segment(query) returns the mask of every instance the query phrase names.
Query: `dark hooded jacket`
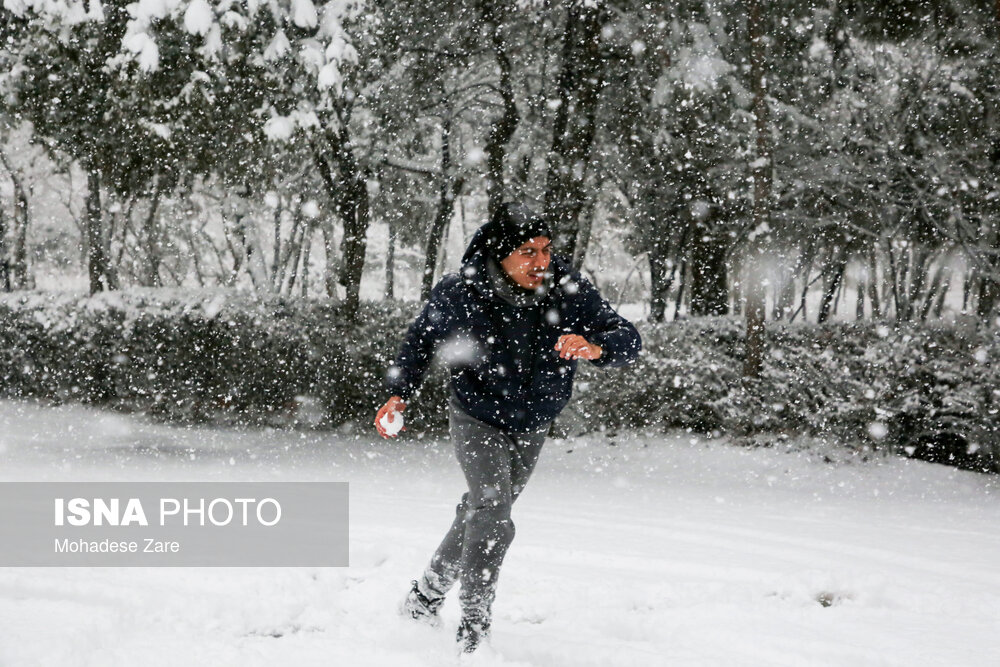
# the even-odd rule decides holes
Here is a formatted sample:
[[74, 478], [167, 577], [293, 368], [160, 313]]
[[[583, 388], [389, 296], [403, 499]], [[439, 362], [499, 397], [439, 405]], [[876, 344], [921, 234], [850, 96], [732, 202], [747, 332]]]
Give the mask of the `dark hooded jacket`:
[[408, 331], [395, 361], [386, 375], [386, 385], [390, 392], [408, 402], [420, 384], [436, 351], [450, 367], [452, 391], [466, 412], [477, 419], [514, 434], [538, 430], [559, 414], [570, 399], [577, 361], [561, 359], [554, 347], [561, 334], [577, 334], [602, 347], [602, 357], [589, 363], [599, 367], [623, 366], [637, 359], [642, 341], [634, 326], [615, 312], [591, 283], [561, 259], [553, 255], [549, 270], [551, 276], [540, 290], [525, 290], [514, 283], [484, 249], [482, 234], [477, 234], [468, 245], [460, 273], [445, 275], [434, 288], [427, 303]]

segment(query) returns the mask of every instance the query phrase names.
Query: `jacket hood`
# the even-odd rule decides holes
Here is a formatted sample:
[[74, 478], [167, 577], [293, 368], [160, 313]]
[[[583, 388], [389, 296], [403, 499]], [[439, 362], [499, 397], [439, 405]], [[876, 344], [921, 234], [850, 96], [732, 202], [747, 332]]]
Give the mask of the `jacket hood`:
[[[497, 286], [497, 280], [507, 279], [505, 275], [501, 278], [496, 277], [496, 270], [492, 271], [488, 265], [491, 260], [488, 251], [482, 246], [481, 227], [473, 237], [463, 256], [460, 274], [463, 282], [470, 285], [487, 299], [505, 302], [518, 306], [531, 305], [541, 299], [529, 298], [523, 301], [516, 296], [518, 290], [528, 293], [532, 291], [519, 287], [512, 281], [508, 282], [514, 293], [513, 298], [502, 285]], [[545, 290], [541, 298], [548, 296], [564, 277], [571, 274], [572, 269], [562, 258], [552, 255], [548, 271], [548, 275], [543, 286]], [[496, 262], [496, 267], [502, 275], [503, 269]]]
[[475, 250], [481, 250], [500, 261], [527, 240], [539, 236], [552, 237], [551, 229], [545, 219], [524, 205], [514, 202], [506, 202], [499, 206], [488, 222], [479, 227], [473, 237], [465, 254], [467, 258]]

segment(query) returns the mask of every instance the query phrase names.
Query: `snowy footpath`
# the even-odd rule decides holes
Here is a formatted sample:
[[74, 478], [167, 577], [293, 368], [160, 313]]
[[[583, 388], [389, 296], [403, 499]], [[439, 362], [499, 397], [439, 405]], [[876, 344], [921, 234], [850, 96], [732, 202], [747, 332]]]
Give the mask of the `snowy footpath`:
[[30, 402], [0, 401], [0, 479], [8, 481], [57, 480], [323, 480], [351, 482], [351, 564], [350, 568], [0, 568], [0, 666], [313, 665], [360, 667], [436, 667], [455, 664], [560, 666], [773, 665], [957, 665], [1000, 665], [1000, 479], [899, 458], [862, 462], [831, 450], [827, 454], [774, 448], [747, 449], [685, 435], [593, 437], [548, 441], [535, 475], [513, 511], [518, 532], [500, 579], [492, 652], [459, 662], [452, 642], [458, 618], [454, 597], [446, 603], [442, 629], [423, 628], [396, 616], [397, 604], [449, 525], [463, 483], [446, 439], [379, 441], [374, 435], [176, 427], [77, 406], [49, 407]]

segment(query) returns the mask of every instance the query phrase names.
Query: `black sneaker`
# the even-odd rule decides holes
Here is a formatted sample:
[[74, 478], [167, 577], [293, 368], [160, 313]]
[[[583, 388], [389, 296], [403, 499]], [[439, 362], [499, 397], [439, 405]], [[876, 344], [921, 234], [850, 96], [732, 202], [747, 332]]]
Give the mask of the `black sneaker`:
[[445, 597], [431, 598], [424, 595], [419, 589], [418, 582], [414, 579], [411, 589], [401, 604], [400, 614], [430, 625], [437, 625], [441, 622], [438, 613], [444, 602]]
[[467, 618], [463, 618], [459, 626], [456, 638], [462, 653], [473, 653], [483, 644], [489, 639], [489, 621], [479, 620], [474, 620]]

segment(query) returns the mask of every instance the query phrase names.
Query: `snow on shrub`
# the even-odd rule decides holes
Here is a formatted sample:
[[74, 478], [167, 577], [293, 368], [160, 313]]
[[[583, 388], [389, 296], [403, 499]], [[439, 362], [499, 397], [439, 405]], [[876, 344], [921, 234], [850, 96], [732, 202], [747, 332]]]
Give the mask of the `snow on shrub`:
[[334, 303], [324, 300], [292, 300], [241, 293], [139, 290], [87, 296], [31, 293], [7, 295], [0, 299], [0, 375], [4, 394], [108, 403], [174, 419], [283, 424], [295, 421], [301, 404], [322, 406], [322, 414], [309, 416], [312, 423], [337, 425], [358, 420], [372, 412], [380, 394], [381, 375], [388, 361], [384, 332], [401, 330], [413, 312], [401, 313], [397, 307], [370, 307], [355, 325], [347, 324]]
[[989, 361], [1000, 357], [1000, 335], [972, 326], [862, 323], [794, 324], [769, 323], [766, 331], [768, 354], [761, 377], [750, 381], [741, 377], [744, 341], [742, 323], [732, 318], [702, 318], [660, 325], [639, 326], [645, 347], [638, 363], [621, 373], [581, 367], [580, 381], [587, 381], [587, 391], [578, 391], [574, 409], [579, 415], [599, 415], [606, 428], [670, 427], [741, 435], [800, 433], [822, 436], [859, 449], [881, 449], [970, 468], [1000, 470], [1000, 366]]
[[[87, 401], [141, 410], [170, 419], [280, 425], [336, 426], [365, 433], [386, 397], [381, 379], [419, 305], [394, 303], [363, 304], [359, 322], [348, 323], [329, 299], [288, 299], [238, 292], [162, 290], [134, 290], [87, 297], [63, 293], [20, 293], [0, 296], [0, 383], [4, 395]], [[1000, 338], [996, 332], [958, 325], [856, 323], [767, 325], [768, 354], [760, 378], [750, 381], [741, 377], [744, 336], [741, 322], [733, 318], [704, 318], [657, 325], [640, 325], [645, 348], [637, 363], [623, 369], [603, 370], [581, 363], [573, 401], [556, 426], [562, 432], [633, 428], [677, 428], [751, 436], [805, 433], [861, 449], [890, 451], [966, 467], [1000, 471], [1000, 364]], [[437, 364], [407, 412], [409, 435], [446, 428], [447, 371]]]

